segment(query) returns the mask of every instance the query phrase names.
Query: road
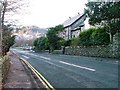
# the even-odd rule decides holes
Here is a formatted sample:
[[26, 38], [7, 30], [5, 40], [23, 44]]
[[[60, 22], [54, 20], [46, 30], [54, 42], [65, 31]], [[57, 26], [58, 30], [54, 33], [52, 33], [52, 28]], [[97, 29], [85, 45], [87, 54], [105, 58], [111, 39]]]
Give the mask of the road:
[[14, 49], [13, 51], [19, 55], [19, 56], [24, 58], [34, 67], [51, 83], [53, 87], [58, 88], [118, 88], [118, 60], [116, 59], [91, 57], [78, 56], [64, 55], [56, 55], [44, 53], [35, 53], [27, 51], [20, 50]]

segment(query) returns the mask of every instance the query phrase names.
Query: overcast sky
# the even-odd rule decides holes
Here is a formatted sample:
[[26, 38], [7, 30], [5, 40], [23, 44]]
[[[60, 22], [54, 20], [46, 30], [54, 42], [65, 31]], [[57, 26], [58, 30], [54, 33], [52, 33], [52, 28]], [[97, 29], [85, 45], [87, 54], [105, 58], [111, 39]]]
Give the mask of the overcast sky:
[[81, 13], [83, 13], [83, 11], [85, 7], [85, 3], [87, 3], [87, 0], [28, 0], [30, 1], [29, 6], [29, 14], [26, 14], [25, 16], [25, 14], [21, 16], [16, 16], [16, 20], [18, 18], [21, 24], [26, 25], [34, 25], [38, 26], [42, 28], [46, 28], [51, 27], [56, 25], [61, 24], [66, 20], [70, 18], [68, 17], [72, 17], [78, 14], [78, 12]]

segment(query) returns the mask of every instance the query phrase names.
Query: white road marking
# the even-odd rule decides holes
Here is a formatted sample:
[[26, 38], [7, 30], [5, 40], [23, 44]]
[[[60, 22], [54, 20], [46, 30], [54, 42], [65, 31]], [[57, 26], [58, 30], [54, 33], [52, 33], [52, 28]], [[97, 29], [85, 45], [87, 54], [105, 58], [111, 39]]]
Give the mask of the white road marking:
[[51, 60], [52, 59], [45, 57], [41, 56], [39, 57], [47, 60]]
[[51, 58], [48, 58], [43, 56], [39, 56], [31, 53], [27, 53], [27, 55], [31, 55], [37, 57], [47, 60], [51, 60]]
[[52, 65], [54, 65], [54, 63], [47, 61], [43, 61]]
[[67, 69], [59, 65], [53, 63], [49, 61], [45, 61], [45, 60], [43, 61], [49, 64], [53, 65], [57, 67], [65, 69], [70, 71], [70, 69]]
[[[72, 66], [84, 69], [92, 71], [97, 71], [94, 69], [90, 68], [77, 65], [69, 63], [62, 61], [58, 61], [61, 63]], [[44, 57], [42, 56], [38, 56], [41, 58], [47, 60], [51, 60], [51, 58]], [[54, 63], [46, 61], [43, 61], [53, 65], [58, 66], [54, 64]], [[28, 59], [30, 57], [28, 57], [24, 55], [21, 55], [24, 57]], [[38, 55], [33, 55], [36, 56]]]
[[28, 59], [30, 58], [24, 55], [22, 55], [24, 58]]
[[93, 69], [81, 66], [69, 63], [61, 61], [58, 61], [61, 63], [72, 66], [84, 69], [92, 71], [96, 71], [97, 70]]

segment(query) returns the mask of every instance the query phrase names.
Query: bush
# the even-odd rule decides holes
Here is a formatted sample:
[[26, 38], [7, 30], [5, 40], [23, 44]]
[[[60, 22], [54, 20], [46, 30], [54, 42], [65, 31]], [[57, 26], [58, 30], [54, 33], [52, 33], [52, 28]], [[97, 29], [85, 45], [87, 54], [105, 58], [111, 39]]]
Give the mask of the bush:
[[68, 40], [66, 40], [64, 44], [64, 46], [70, 46], [71, 45], [71, 41], [73, 40], [70, 39]]
[[2, 55], [6, 55], [12, 45], [14, 45], [15, 41], [15, 36], [8, 36], [4, 37], [4, 40], [2, 42]]
[[105, 29], [103, 28], [99, 28], [93, 32], [92, 35], [92, 44], [95, 45], [105, 45], [110, 43], [109, 34], [107, 34]]
[[61, 46], [65, 46], [66, 39], [65, 41], [62, 37], [58, 42], [58, 46], [60, 50], [61, 48]]
[[79, 38], [72, 38], [71, 40], [71, 44], [69, 45], [74, 46], [78, 46], [80, 42]]
[[11, 36], [11, 32], [13, 29], [14, 28], [10, 27], [10, 25], [7, 25], [3, 27], [3, 33], [2, 31], [3, 35], [2, 46], [2, 54], [3, 56], [6, 55], [12, 45], [14, 45], [15, 41], [15, 36]]
[[92, 34], [96, 29], [95, 28], [91, 28], [87, 30], [80, 33], [79, 37], [80, 43], [80, 45], [85, 45], [85, 46], [89, 45], [93, 45], [92, 44], [91, 36]]
[[79, 38], [72, 38], [68, 40], [64, 40], [62, 46], [78, 46], [79, 44]]
[[47, 50], [49, 45], [48, 40], [46, 37], [39, 37], [41, 38], [37, 38], [34, 42], [35, 50]]
[[106, 29], [104, 27], [100, 27], [96, 29], [95, 28], [91, 28], [85, 31], [81, 32], [79, 36], [80, 44], [81, 45], [89, 46], [92, 45], [105, 45], [110, 43], [109, 34], [106, 33]]

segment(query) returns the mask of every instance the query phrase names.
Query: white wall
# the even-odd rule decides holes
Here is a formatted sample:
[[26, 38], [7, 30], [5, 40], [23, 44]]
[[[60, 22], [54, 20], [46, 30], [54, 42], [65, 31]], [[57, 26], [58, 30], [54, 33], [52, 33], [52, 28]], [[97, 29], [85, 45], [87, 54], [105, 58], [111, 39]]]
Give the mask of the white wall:
[[85, 28], [84, 27], [85, 30], [90, 28], [89, 19], [90, 18], [86, 18], [85, 22], [84, 20]]

